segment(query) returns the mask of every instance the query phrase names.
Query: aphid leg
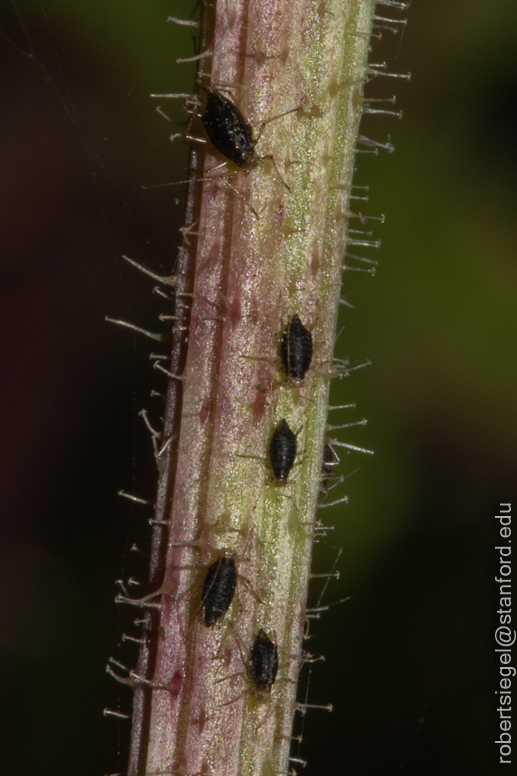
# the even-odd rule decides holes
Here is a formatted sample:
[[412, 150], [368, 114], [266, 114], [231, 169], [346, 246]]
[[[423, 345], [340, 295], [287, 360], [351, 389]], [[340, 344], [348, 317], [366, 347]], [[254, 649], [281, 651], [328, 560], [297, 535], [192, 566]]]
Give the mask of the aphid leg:
[[[268, 124], [281, 118], [292, 113], [298, 112], [302, 107], [303, 109], [303, 104], [301, 104], [296, 107], [275, 115], [265, 120], [260, 123], [258, 133], [256, 138], [253, 139], [256, 144], [260, 139], [264, 131], [264, 129]], [[273, 158], [271, 157], [262, 157], [265, 158]]]
[[[216, 182], [220, 181], [238, 197], [251, 211], [256, 218], [260, 221], [260, 216], [243, 194], [235, 187], [230, 184], [226, 179], [228, 177], [232, 177], [238, 175], [247, 175], [249, 171], [247, 170], [232, 170], [227, 173], [215, 176], [205, 176], [188, 180], [178, 181], [172, 184], [161, 184], [164, 185], [172, 185], [196, 182], [196, 183], [207, 182]], [[204, 172], [211, 172], [224, 166], [229, 162], [224, 162]]]
[[273, 155], [271, 154], [261, 156], [257, 156], [257, 159], [262, 163], [267, 160], [271, 161], [277, 175], [277, 176], [286, 189], [291, 193], [291, 189], [280, 172], [277, 165]]

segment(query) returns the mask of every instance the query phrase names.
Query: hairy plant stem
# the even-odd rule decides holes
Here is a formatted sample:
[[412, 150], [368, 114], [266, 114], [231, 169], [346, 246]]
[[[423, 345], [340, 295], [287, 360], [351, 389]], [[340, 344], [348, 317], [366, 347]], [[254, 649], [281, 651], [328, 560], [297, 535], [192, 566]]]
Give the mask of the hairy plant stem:
[[[204, 72], [211, 60], [211, 84], [232, 96], [254, 128], [260, 164], [247, 171], [211, 170], [223, 160], [211, 145], [193, 147], [184, 241], [174, 277], [163, 281], [176, 291], [173, 343], [163, 434], [157, 460], [160, 474], [151, 557], [149, 596], [141, 602], [146, 612], [138, 666], [127, 681], [134, 686], [134, 707], [129, 776], [184, 775], [266, 776], [288, 772], [297, 678], [304, 656], [305, 609], [319, 490], [338, 307], [354, 162], [374, 5], [373, 0], [276, 0], [222, 0], [206, 8], [199, 49], [214, 52], [201, 61]], [[238, 569], [237, 592], [228, 613], [209, 629], [202, 620], [201, 591], [207, 567], [224, 551], [233, 555]], [[311, 368], [302, 381], [287, 380], [280, 367], [280, 337], [295, 312], [312, 331], [315, 351]], [[261, 627], [278, 642], [279, 675], [267, 700], [254, 695], [248, 663], [252, 643]], [[286, 485], [274, 483], [267, 459], [271, 434], [283, 417], [297, 434], [298, 455]], [[190, 131], [203, 138], [202, 123], [196, 118]], [[297, 110], [272, 121], [268, 120], [292, 108]]]

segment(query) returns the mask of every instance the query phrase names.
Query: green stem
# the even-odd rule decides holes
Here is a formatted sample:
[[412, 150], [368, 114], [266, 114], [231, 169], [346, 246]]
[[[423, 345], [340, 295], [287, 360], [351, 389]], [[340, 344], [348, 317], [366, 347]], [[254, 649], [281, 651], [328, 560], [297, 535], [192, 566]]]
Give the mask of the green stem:
[[[190, 184], [185, 239], [174, 284], [177, 295], [171, 371], [181, 379], [170, 379], [159, 463], [160, 477], [149, 589], [157, 595], [147, 601], [142, 650], [134, 677], [134, 716], [129, 776], [216, 774], [265, 776], [289, 772], [289, 750], [306, 618], [305, 608], [320, 482], [336, 326], [354, 161], [374, 4], [373, 0], [277, 0], [237, 0], [208, 7], [200, 49], [211, 47], [214, 57], [201, 60], [204, 72], [211, 61], [211, 84], [229, 90], [258, 135], [261, 122], [295, 107], [299, 110], [265, 124], [256, 148], [260, 164], [243, 174], [205, 173], [223, 160], [211, 145], [192, 151], [192, 175], [204, 181]], [[213, 627], [206, 627], [201, 612], [201, 590], [208, 567], [224, 551], [233, 555], [238, 571], [237, 590], [231, 608]], [[315, 350], [311, 367], [303, 381], [287, 380], [280, 367], [280, 338], [295, 312], [312, 332]], [[261, 627], [279, 644], [279, 676], [265, 700], [252, 692], [248, 662], [251, 646]], [[272, 432], [283, 417], [297, 434], [298, 456], [285, 486], [274, 483], [267, 459]], [[195, 120], [191, 132], [204, 137], [201, 121]]]

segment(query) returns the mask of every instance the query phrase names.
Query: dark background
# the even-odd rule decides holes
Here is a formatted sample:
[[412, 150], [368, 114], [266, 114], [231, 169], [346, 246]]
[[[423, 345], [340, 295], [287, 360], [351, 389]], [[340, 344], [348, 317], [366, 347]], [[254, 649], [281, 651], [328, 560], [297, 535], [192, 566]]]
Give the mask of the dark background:
[[[489, 774], [497, 772], [493, 638], [496, 604], [494, 515], [500, 502], [515, 502], [517, 458], [516, 192], [517, 8], [514, 1], [414, 0], [402, 42], [386, 31], [371, 61], [389, 60], [391, 71], [412, 72], [411, 83], [375, 79], [366, 89], [372, 96], [397, 94], [404, 119], [365, 117], [360, 131], [384, 143], [390, 134], [396, 153], [359, 157], [356, 183], [370, 185], [370, 200], [362, 212], [387, 214], [386, 225], [373, 227], [383, 243], [376, 277], [345, 272], [344, 293], [356, 309], [344, 309], [338, 355], [374, 361], [333, 388], [334, 403], [357, 401], [357, 410], [332, 417], [332, 423], [368, 417], [369, 426], [341, 433], [347, 441], [375, 449], [375, 456], [343, 455], [342, 471], [361, 470], [345, 481], [350, 504], [321, 514], [336, 527], [331, 544], [343, 547], [340, 582], [329, 586], [324, 603], [351, 595], [316, 624], [311, 649], [326, 654], [326, 663], [313, 666], [308, 699], [313, 703], [334, 703], [335, 713], [315, 712], [307, 716], [300, 755], [310, 761], [305, 773], [362, 776]], [[146, 405], [157, 420], [161, 404], [148, 393], [165, 385], [150, 366], [148, 341], [103, 322], [107, 314], [157, 330], [156, 317], [165, 307], [150, 291], [154, 285], [119, 259], [123, 252], [165, 273], [173, 266], [182, 214], [182, 188], [140, 188], [183, 178], [187, 147], [167, 140], [179, 128], [154, 112], [157, 104], [173, 118], [182, 119], [178, 104], [149, 100], [149, 92], [191, 91], [195, 68], [175, 63], [176, 57], [192, 55], [191, 32], [166, 23], [169, 14], [187, 18], [194, 5], [184, 1], [56, 0], [4, 2], [0, 5], [1, 339], [3, 354], [0, 555], [1, 775], [98, 776], [125, 768], [128, 724], [102, 718], [103, 707], [128, 709], [129, 694], [105, 677], [104, 668], [110, 655], [135, 660], [118, 642], [133, 617], [114, 605], [115, 578], [143, 575], [144, 559], [129, 550], [134, 542], [146, 547], [146, 512], [115, 496], [120, 487], [152, 498], [155, 476], [149, 439], [136, 413]], [[318, 570], [329, 569], [337, 553], [332, 546], [320, 546], [315, 559]]]

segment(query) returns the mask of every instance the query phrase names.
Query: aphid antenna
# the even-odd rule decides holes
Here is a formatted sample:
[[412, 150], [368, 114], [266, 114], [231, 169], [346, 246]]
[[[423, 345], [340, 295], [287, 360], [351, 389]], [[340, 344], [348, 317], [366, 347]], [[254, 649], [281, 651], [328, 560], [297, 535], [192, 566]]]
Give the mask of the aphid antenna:
[[341, 297], [339, 300], [339, 304], [349, 308], [351, 309], [355, 309], [355, 306], [353, 305], [349, 302], [348, 301], [346, 297], [345, 298]]
[[[268, 118], [260, 123], [257, 135], [254, 139], [254, 143], [257, 143], [260, 139], [263, 133], [266, 126], [270, 123], [286, 116], [292, 113], [298, 112], [306, 106], [303, 102], [297, 106], [293, 108], [287, 110], [281, 113]], [[273, 158], [271, 157], [262, 157], [265, 158]]]
[[148, 269], [148, 268], [125, 255], [122, 255], [122, 258], [137, 269], [150, 277], [155, 280], [164, 285], [176, 287], [178, 280], [176, 275], [172, 274], [168, 276], [162, 276]]
[[105, 708], [103, 711], [103, 716], [108, 717], [112, 717], [125, 720], [128, 720], [132, 718], [132, 714], [125, 714], [121, 712]]
[[145, 643], [145, 639], [143, 637], [139, 638], [126, 634], [122, 634], [122, 641], [125, 642], [129, 641], [130, 642], [140, 644], [140, 645]]
[[142, 505], [154, 507], [154, 502], [146, 499], [144, 499], [128, 493], [123, 490], [119, 490], [117, 493], [118, 496], [122, 497], [131, 501]]
[[105, 774], [105, 776], [127, 776], [127, 771], [123, 771], [125, 772], [120, 772], [109, 774]]
[[110, 322], [123, 327], [142, 334], [151, 339], [162, 342], [166, 342], [168, 338], [167, 333], [158, 334], [150, 332], [149, 331], [130, 323], [120, 320], [110, 318], [106, 316], [104, 321]]
[[267, 459], [265, 456], [261, 456], [254, 454], [245, 454], [235, 453], [236, 457], [245, 459], [256, 460], [264, 464], [265, 465], [267, 465]]
[[181, 26], [185, 26], [195, 28], [199, 28], [199, 22], [194, 20], [183, 20], [176, 17], [169, 16], [166, 21]]

